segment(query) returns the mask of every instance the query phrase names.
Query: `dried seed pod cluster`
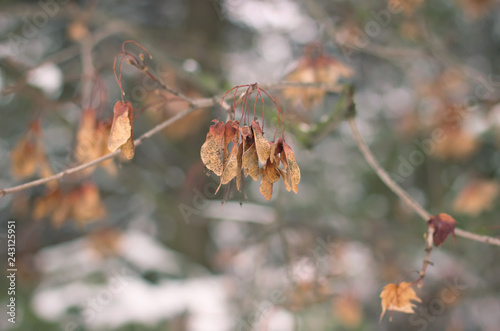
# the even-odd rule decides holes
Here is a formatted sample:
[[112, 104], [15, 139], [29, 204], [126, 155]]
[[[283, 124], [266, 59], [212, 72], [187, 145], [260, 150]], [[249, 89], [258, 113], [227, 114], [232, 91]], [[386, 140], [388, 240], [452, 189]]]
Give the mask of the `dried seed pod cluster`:
[[[304, 54], [300, 60], [296, 68], [286, 75], [285, 80], [292, 82], [305, 83], [320, 83], [332, 85], [338, 84], [340, 79], [353, 77], [354, 73], [353, 69], [327, 54], [321, 44], [313, 43], [306, 46], [304, 50]], [[315, 87], [290, 87], [283, 90], [283, 97], [288, 99], [293, 109], [299, 110], [310, 111], [315, 107], [321, 104], [326, 94], [326, 89]]]
[[[229, 120], [225, 123], [219, 120], [213, 120], [214, 124], [210, 126], [206, 139], [201, 148], [201, 159], [205, 166], [216, 175], [220, 177], [220, 185], [228, 184], [235, 178], [237, 191], [241, 191], [243, 178], [249, 176], [255, 181], [261, 178], [260, 192], [267, 200], [271, 199], [274, 184], [281, 178], [287, 191], [293, 190], [297, 194], [301, 175], [291, 147], [285, 141], [283, 137], [273, 141], [268, 141], [264, 136], [263, 130], [255, 116], [250, 125], [245, 124], [241, 125], [238, 120]], [[251, 89], [246, 92], [243, 98], [243, 109], [242, 120], [246, 114], [245, 106], [248, 102], [249, 94], [255, 89], [262, 92], [255, 83]]]

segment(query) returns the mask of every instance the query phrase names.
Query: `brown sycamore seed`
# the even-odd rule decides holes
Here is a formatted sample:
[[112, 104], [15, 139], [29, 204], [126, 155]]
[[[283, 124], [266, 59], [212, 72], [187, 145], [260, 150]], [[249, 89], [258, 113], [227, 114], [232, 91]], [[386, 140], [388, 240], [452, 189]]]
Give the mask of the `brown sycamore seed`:
[[264, 168], [260, 168], [261, 180], [261, 182], [259, 192], [263, 195], [266, 200], [270, 200], [272, 196], [273, 187], [273, 183], [267, 178]]
[[202, 145], [200, 154], [202, 161], [206, 167], [220, 177], [223, 171], [223, 140], [224, 136], [225, 126], [223, 122], [220, 121], [210, 127], [207, 134], [205, 143]]
[[257, 181], [259, 177], [259, 166], [258, 155], [256, 149], [255, 143], [254, 142], [247, 150], [243, 152], [242, 159], [242, 164], [244, 172], [246, 177], [250, 175], [254, 181]]
[[300, 182], [301, 176], [300, 170], [295, 160], [295, 157], [293, 152], [290, 146], [285, 142], [283, 142], [283, 147], [286, 160], [288, 165], [288, 169], [290, 173], [290, 178], [293, 190], [296, 194], [298, 191], [298, 183]]
[[269, 143], [264, 137], [262, 131], [258, 122], [254, 119], [252, 122], [252, 126], [256, 147], [259, 161], [261, 164], [265, 164], [267, 159], [270, 157], [270, 152], [271, 152], [270, 148]]
[[133, 119], [133, 109], [130, 102], [117, 101], [114, 107], [114, 113], [112, 125], [108, 140], [108, 149], [113, 152], [120, 148], [127, 159], [133, 159], [135, 147], [133, 140], [133, 131], [132, 127]]

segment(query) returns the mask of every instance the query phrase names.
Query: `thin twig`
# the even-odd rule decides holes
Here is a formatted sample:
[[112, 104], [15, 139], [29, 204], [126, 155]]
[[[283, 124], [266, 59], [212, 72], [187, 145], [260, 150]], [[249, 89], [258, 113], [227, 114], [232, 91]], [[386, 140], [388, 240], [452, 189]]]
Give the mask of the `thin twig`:
[[[100, 163], [108, 159], [116, 157], [120, 154], [120, 150], [116, 150], [116, 151], [89, 162], [83, 164], [60, 172], [52, 176], [43, 178], [30, 182], [9, 188], [0, 190], [0, 198], [6, 195], [22, 191], [34, 187], [39, 186], [51, 181], [61, 179], [71, 174], [76, 173]], [[134, 141], [135, 146], [138, 146], [155, 134], [191, 113], [197, 109], [212, 106], [216, 104], [216, 99], [199, 99], [196, 103], [197, 107], [190, 107], [159, 124], [144, 134]]]
[[[366, 160], [377, 175], [399, 198], [409, 205], [413, 211], [419, 215], [426, 223], [432, 215], [427, 211], [394, 181], [390, 177], [386, 171], [382, 168], [364, 141], [360, 134], [356, 124], [355, 120], [352, 116], [348, 121], [355, 140], [358, 147]], [[454, 230], [455, 235], [472, 240], [488, 244], [500, 246], [500, 239], [484, 235], [480, 235], [457, 228]]]
[[419, 277], [417, 281], [418, 283], [418, 287], [422, 287], [423, 285], [423, 281], [425, 277], [427, 268], [429, 265], [433, 265], [433, 264], [430, 260], [430, 256], [433, 246], [433, 237], [435, 229], [434, 227], [430, 226], [428, 226], [428, 230], [426, 234], [426, 242], [425, 251], [426, 253], [423, 261], [421, 270], [419, 274]]

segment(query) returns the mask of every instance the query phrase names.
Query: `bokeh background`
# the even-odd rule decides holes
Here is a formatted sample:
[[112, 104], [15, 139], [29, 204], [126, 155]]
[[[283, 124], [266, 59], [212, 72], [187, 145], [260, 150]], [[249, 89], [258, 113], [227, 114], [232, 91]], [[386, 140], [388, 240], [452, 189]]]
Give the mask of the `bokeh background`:
[[[246, 179], [246, 198], [234, 193], [222, 207], [223, 192], [213, 196], [218, 178], [207, 176], [198, 154], [212, 119], [217, 117], [218, 107], [198, 111], [140, 145], [132, 162], [117, 161], [61, 180], [53, 197], [54, 183], [0, 198], [1, 267], [7, 270], [6, 239], [8, 219], [17, 221], [17, 322], [13, 326], [2, 309], [1, 330], [276, 330], [497, 330], [500, 323], [500, 250], [496, 247], [457, 238], [455, 244], [450, 238], [430, 255], [432, 260], [414, 316], [395, 312], [391, 323], [387, 313], [380, 323], [380, 292], [387, 283], [415, 280], [424, 256], [426, 224], [385, 187], [362, 158], [345, 123], [336, 123], [330, 118], [340, 95], [331, 92], [304, 102], [300, 90], [290, 99], [280, 89], [271, 90], [286, 114], [287, 141], [292, 145], [303, 176], [296, 195], [278, 184], [270, 202], [260, 196], [258, 183]], [[462, 229], [493, 236], [500, 235], [498, 196], [500, 160], [500, 6], [497, 0], [457, 0], [357, 1], [229, 0], [101, 1], [43, 0], [39, 1], [0, 1], [0, 188], [9, 187], [75, 166], [81, 161], [75, 151], [84, 110], [92, 109], [104, 124], [121, 94], [113, 74], [113, 61], [125, 40], [136, 40], [154, 55], [147, 65], [169, 85], [194, 98], [217, 96], [235, 85], [309, 79], [293, 70], [309, 55], [303, 49], [312, 43], [340, 62], [335, 70], [352, 70], [352, 74], [328, 76], [326, 83], [354, 83], [360, 131], [383, 166], [410, 194], [433, 214], [444, 212], [453, 215]], [[185, 108], [186, 104], [157, 89], [140, 71], [124, 63], [123, 82], [126, 97], [137, 111], [134, 129], [136, 137]], [[6, 307], [8, 282], [4, 276], [0, 281], [0, 302]], [[276, 110], [266, 107], [267, 121], [276, 121]], [[45, 157], [28, 164], [43, 148]], [[434, 139], [436, 130], [444, 134], [445, 139]], [[137, 55], [142, 51], [131, 45], [130, 50]], [[21, 144], [28, 136], [32, 145]]]

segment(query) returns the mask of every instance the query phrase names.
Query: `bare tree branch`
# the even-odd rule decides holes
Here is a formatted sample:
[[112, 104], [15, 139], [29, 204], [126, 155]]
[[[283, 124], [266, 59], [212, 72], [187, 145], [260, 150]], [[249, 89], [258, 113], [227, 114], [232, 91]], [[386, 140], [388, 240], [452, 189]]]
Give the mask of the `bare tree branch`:
[[[416, 213], [425, 221], [427, 222], [432, 215], [427, 211], [394, 181], [390, 177], [386, 171], [382, 168], [364, 141], [360, 134], [356, 124], [355, 120], [352, 116], [348, 121], [356, 143], [364, 157], [371, 167], [382, 181], [402, 200]], [[458, 228], [456, 228], [454, 233], [458, 236], [472, 240], [482, 242], [488, 244], [500, 246], [500, 239], [498, 238], [482, 235], [475, 234]]]

